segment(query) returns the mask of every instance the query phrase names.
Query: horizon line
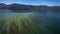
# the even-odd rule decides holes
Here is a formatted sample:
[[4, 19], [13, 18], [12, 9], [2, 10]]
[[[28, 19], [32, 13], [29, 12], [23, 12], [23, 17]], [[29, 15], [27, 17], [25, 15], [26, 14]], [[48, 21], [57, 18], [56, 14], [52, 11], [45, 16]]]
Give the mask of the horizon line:
[[[18, 3], [0, 3], [0, 4], [4, 4], [8, 5], [13, 4], [21, 4], [26, 5], [30, 5], [37, 6], [44, 5], [46, 4], [30, 4]], [[60, 6], [60, 5], [46, 5], [47, 6]]]

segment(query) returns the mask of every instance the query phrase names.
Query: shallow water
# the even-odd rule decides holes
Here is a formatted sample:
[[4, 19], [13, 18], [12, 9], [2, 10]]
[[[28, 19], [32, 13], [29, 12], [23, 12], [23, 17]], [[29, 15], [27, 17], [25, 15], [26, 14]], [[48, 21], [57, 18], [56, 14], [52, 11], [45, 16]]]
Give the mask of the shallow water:
[[[50, 11], [46, 11], [44, 12], [44, 11], [35, 11], [35, 10], [0, 10], [0, 21], [3, 22], [3, 20], [9, 19], [9, 20], [15, 20], [16, 19], [17, 22], [16, 23], [19, 22], [17, 21], [20, 18], [20, 20], [23, 19], [23, 22], [22, 23], [27, 19], [28, 19], [27, 23], [30, 23], [30, 22], [33, 23], [33, 25], [31, 24], [32, 25], [30, 28], [30, 29], [32, 29], [32, 31], [29, 30], [29, 29], [28, 30], [29, 30], [30, 34], [35, 34], [36, 33], [36, 34], [58, 34], [59, 33], [60, 34], [60, 13], [57, 12], [50, 12]], [[40, 31], [37, 30], [41, 30], [41, 33], [39, 33]], [[35, 28], [32, 28], [32, 26], [34, 26]], [[8, 26], [6, 26], [7, 28]], [[35, 32], [35, 30], [37, 31]], [[23, 27], [26, 28], [26, 27]], [[10, 22], [10, 21], [8, 23]], [[38, 26], [36, 27], [36, 26]], [[22, 29], [24, 29], [22, 28]], [[45, 31], [43, 32], [43, 31]], [[47, 31], [49, 31], [47, 32]], [[26, 19], [25, 18], [26, 18]], [[25, 19], [25, 20], [24, 19]], [[5, 22], [6, 23], [6, 22]], [[14, 22], [15, 23], [15, 22]], [[8, 25], [8, 24], [7, 25]], [[34, 25], [35, 24], [35, 25]], [[3, 26], [3, 25], [2, 25]], [[24, 26], [24, 25], [23, 25]], [[0, 29], [1, 30], [1, 29]], [[23, 30], [24, 31], [24, 30]], [[27, 32], [27, 31], [26, 31]], [[46, 32], [45, 32], [46, 31]], [[32, 33], [33, 32], [33, 33]], [[26, 34], [27, 34], [27, 33]]]

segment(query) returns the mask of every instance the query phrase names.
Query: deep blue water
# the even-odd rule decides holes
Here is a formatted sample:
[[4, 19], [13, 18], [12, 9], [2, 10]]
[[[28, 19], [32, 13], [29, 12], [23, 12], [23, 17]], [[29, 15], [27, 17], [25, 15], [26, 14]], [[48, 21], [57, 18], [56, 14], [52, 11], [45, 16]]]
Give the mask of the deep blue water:
[[48, 11], [43, 11], [31, 10], [0, 10], [0, 13], [30, 13], [41, 14], [46, 15], [51, 17], [55, 17], [53, 18], [58, 17], [59, 19], [60, 15], [60, 12], [56, 12]]

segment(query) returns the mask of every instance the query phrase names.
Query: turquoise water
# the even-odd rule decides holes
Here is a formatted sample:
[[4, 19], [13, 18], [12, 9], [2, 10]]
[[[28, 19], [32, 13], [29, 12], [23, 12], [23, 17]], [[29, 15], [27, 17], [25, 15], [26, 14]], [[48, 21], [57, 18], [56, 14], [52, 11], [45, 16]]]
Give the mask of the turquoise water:
[[45, 11], [41, 11], [29, 10], [0, 10], [0, 20], [2, 16], [3, 20], [4, 19], [11, 16], [12, 15], [13, 16], [14, 15], [18, 15], [23, 14], [23, 16], [26, 14], [33, 14], [32, 17], [33, 21], [37, 22], [36, 23], [40, 22], [41, 23], [37, 25], [43, 24], [41, 25], [43, 25], [51, 32], [53, 33], [51, 34], [58, 34], [59, 33], [60, 34], [60, 13], [58, 12]]

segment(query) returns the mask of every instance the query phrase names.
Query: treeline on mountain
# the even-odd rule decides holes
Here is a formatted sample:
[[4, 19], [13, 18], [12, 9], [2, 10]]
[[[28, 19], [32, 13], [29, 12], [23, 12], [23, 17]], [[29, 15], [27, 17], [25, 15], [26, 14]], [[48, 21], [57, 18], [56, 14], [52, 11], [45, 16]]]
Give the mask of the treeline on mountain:
[[5, 9], [16, 10], [40, 10], [51, 11], [55, 11], [59, 12], [60, 10], [60, 6], [52, 6], [40, 5], [39, 6], [29, 5], [19, 4], [15, 3], [7, 5], [3, 3], [0, 3], [0, 9]]

